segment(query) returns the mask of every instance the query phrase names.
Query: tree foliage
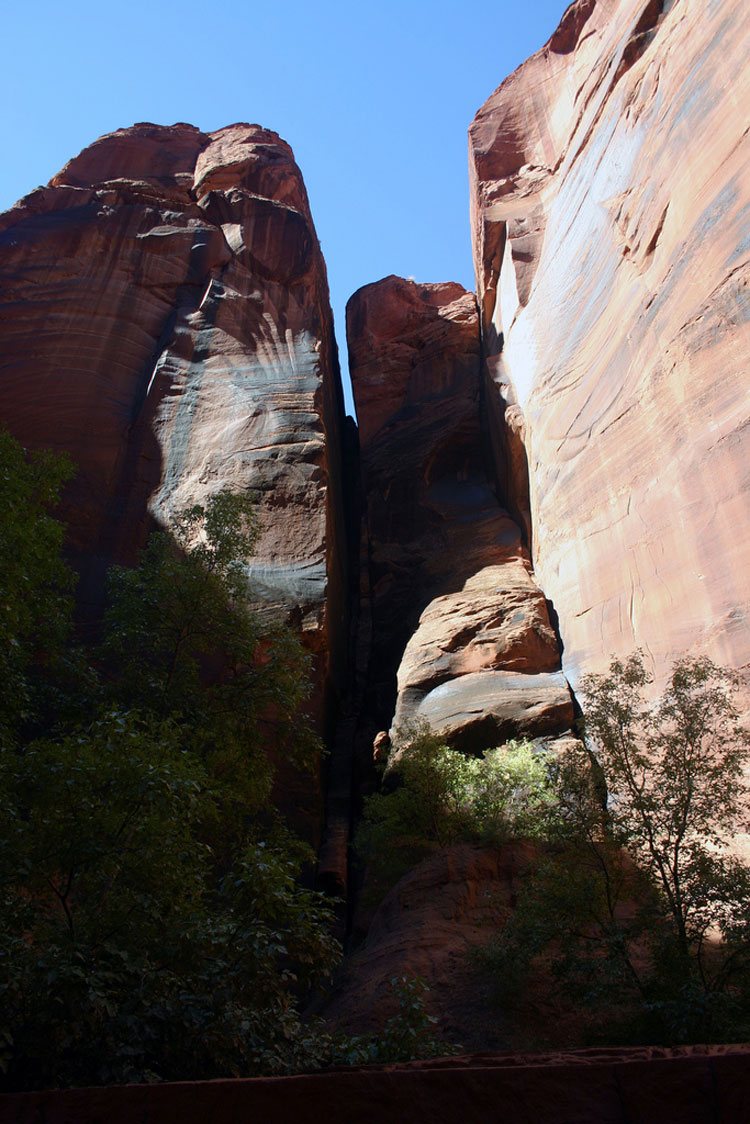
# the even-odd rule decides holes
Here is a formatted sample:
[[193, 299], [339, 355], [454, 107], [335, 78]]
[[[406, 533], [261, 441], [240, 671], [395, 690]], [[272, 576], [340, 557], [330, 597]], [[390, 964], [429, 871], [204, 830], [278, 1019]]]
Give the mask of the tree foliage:
[[297, 641], [282, 628], [263, 627], [248, 605], [245, 569], [259, 532], [251, 500], [225, 492], [180, 514], [171, 531], [153, 534], [136, 569], [114, 569], [103, 646], [77, 665], [80, 689], [54, 717], [26, 716], [36, 683], [49, 687], [52, 653], [63, 651], [70, 620], [72, 578], [59, 555], [63, 531], [48, 513], [69, 470], [65, 463], [46, 455], [27, 458], [7, 434], [0, 441], [3, 492], [11, 533], [0, 556], [8, 680], [0, 688], [0, 1079], [4, 1088], [286, 1072], [316, 1064], [329, 1045], [299, 1018], [299, 1001], [338, 961], [330, 907], [321, 896], [300, 886], [300, 870], [313, 857], [282, 823], [270, 802], [274, 763], [283, 752], [309, 764], [316, 744], [297, 712], [306, 692], [306, 662]]
[[6, 745], [17, 738], [22, 727], [34, 720], [38, 707], [39, 668], [53, 663], [59, 658], [71, 626], [73, 576], [61, 557], [64, 528], [49, 514], [59, 500], [60, 490], [72, 474], [72, 466], [67, 458], [43, 450], [29, 454], [4, 429], [0, 429], [0, 509], [3, 514], [3, 532], [0, 538], [0, 735]]
[[676, 663], [664, 694], [655, 708], [644, 705], [643, 690], [650, 681], [639, 653], [624, 662], [614, 661], [608, 677], [586, 676], [582, 686], [587, 699], [587, 727], [609, 787], [608, 822], [612, 836], [630, 849], [658, 887], [673, 923], [678, 946], [683, 956], [694, 948], [700, 969], [709, 931], [724, 928], [735, 911], [731, 902], [723, 902], [722, 885], [740, 877], [740, 865], [723, 852], [732, 831], [739, 824], [744, 787], [742, 767], [748, 756], [748, 735], [737, 726], [737, 713], [730, 698], [731, 676], [705, 658]]
[[206, 506], [196, 505], [178, 515], [169, 532], [152, 533], [137, 568], [112, 567], [109, 576], [111, 603], [105, 619], [104, 664], [109, 674], [105, 693], [119, 706], [133, 707], [158, 719], [169, 718], [181, 728], [184, 744], [202, 760], [221, 795], [222, 833], [231, 836], [238, 828], [234, 821], [268, 808], [275, 761], [283, 757], [309, 769], [320, 745], [298, 713], [308, 691], [309, 660], [295, 636], [283, 626], [263, 625], [249, 605], [246, 567], [259, 533], [251, 495], [224, 491], [215, 494]]
[[295, 1004], [295, 988], [308, 986], [331, 970], [338, 952], [330, 933], [331, 911], [321, 897], [296, 885], [297, 866], [286, 849], [270, 841], [238, 840], [230, 869], [217, 878], [212, 849], [201, 841], [199, 829], [216, 797], [198, 759], [180, 746], [179, 730], [167, 723], [156, 726], [129, 715], [111, 714], [73, 737], [29, 746], [25, 753], [3, 756], [0, 783], [3, 846], [0, 855], [3, 919], [0, 941], [0, 1003], [4, 1017], [6, 1087], [187, 1078], [287, 1071], [300, 1063], [298, 1041], [304, 1033]]
[[357, 840], [358, 851], [368, 860], [370, 874], [383, 890], [430, 850], [461, 841], [500, 843], [512, 838], [533, 838], [539, 835], [552, 796], [545, 753], [535, 751], [530, 744], [513, 742], [487, 751], [478, 759], [448, 747], [426, 724], [401, 732], [402, 749], [395, 770], [399, 776], [397, 786], [367, 797]]
[[333, 1064], [346, 1065], [381, 1064], [410, 1061], [459, 1053], [463, 1050], [460, 1045], [448, 1043], [434, 1034], [438, 1019], [429, 1013], [426, 1000], [430, 990], [423, 978], [400, 975], [392, 978], [390, 982], [391, 991], [396, 1002], [396, 1010], [379, 1032], [354, 1036], [337, 1035], [331, 1038], [330, 1059]]
[[[584, 681], [588, 750], [569, 751], [556, 765], [557, 800], [547, 828], [551, 844], [514, 912], [484, 959], [505, 990], [523, 985], [531, 965], [544, 956], [552, 975], [577, 1002], [593, 1007], [604, 1000], [631, 1013], [631, 1035], [677, 1041], [709, 1040], [746, 1034], [750, 1028], [750, 870], [727, 850], [731, 835], [747, 812], [742, 767], [750, 752], [748, 733], [738, 727], [732, 698], [733, 678], [706, 659], [676, 662], [662, 699], [650, 705], [645, 696], [650, 681], [639, 652], [625, 661], [613, 661], [607, 676], [588, 676]], [[602, 776], [607, 784], [602, 801]]]

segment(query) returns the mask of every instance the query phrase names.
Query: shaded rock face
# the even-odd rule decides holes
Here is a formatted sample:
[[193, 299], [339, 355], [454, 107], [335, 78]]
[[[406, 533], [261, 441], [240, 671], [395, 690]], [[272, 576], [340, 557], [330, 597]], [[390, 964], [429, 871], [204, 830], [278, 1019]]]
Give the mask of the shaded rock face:
[[502, 851], [461, 844], [434, 852], [403, 877], [381, 903], [370, 925], [366, 943], [355, 955], [325, 1011], [333, 1027], [346, 1032], [379, 1031], [396, 1012], [397, 1001], [390, 981], [400, 976], [422, 978], [429, 988], [430, 1014], [438, 1019], [437, 1029], [447, 1043], [459, 1042], [468, 1050], [478, 1047], [505, 1048], [509, 1043], [508, 1028], [489, 997], [487, 987], [469, 961], [469, 951], [489, 942], [522, 884], [524, 875], [535, 855], [532, 845], [519, 843], [506, 846]]
[[359, 421], [367, 544], [367, 585], [372, 627], [369, 706], [382, 725], [404, 726], [424, 717], [458, 743], [465, 728], [472, 727], [471, 742], [481, 749], [516, 733], [545, 733], [568, 726], [573, 719], [568, 689], [558, 672], [553, 689], [541, 673], [559, 669], [559, 652], [543, 595], [533, 581], [520, 527], [497, 501], [485, 470], [484, 440], [480, 422], [480, 360], [477, 311], [473, 295], [454, 284], [424, 285], [392, 276], [356, 292], [346, 310], [350, 368]]
[[617, 1011], [592, 1012], [590, 1005], [571, 1002], [543, 959], [537, 959], [522, 993], [512, 999], [501, 998], [491, 974], [474, 954], [490, 944], [513, 910], [543, 852], [541, 843], [514, 841], [495, 848], [463, 843], [435, 850], [405, 874], [383, 899], [373, 914], [365, 941], [349, 959], [324, 1010], [333, 1027], [346, 1033], [381, 1033], [399, 1006], [391, 981], [402, 977], [423, 979], [429, 989], [424, 998], [428, 1012], [435, 1020], [435, 1036], [447, 1044], [460, 1044], [464, 1050], [565, 1050], [594, 1041], [606, 1041], [607, 1022], [625, 1015], [621, 1001]]
[[[749, 145], [745, 108], [750, 100], [743, 3], [694, 0], [577, 0], [548, 44], [506, 80], [479, 111], [470, 130], [474, 248], [485, 355], [485, 389], [500, 478], [518, 518], [531, 511], [535, 575], [559, 614], [566, 674], [575, 688], [582, 672], [603, 670], [611, 657], [643, 646], [661, 676], [677, 654], [705, 653], [720, 663], [741, 667], [750, 663], [750, 563], [747, 360], [750, 351], [747, 226]], [[526, 498], [526, 456], [531, 496]]]
[[659, 1119], [675, 1124], [698, 1124], [708, 1120], [737, 1121], [744, 1119], [750, 1085], [750, 1053], [747, 1044], [666, 1048], [640, 1047], [557, 1051], [549, 1054], [486, 1053], [397, 1065], [356, 1067], [281, 1078], [257, 1078], [77, 1089], [11, 1094], [0, 1097], [0, 1115], [16, 1124], [31, 1124], [43, 1118], [49, 1124], [73, 1124], [82, 1120], [106, 1120], [111, 1124], [155, 1124], [178, 1119], [185, 1124], [200, 1124], [208, 1118], [232, 1124], [260, 1118], [267, 1124], [318, 1124], [323, 1118], [330, 1124], [382, 1124], [382, 1120], [408, 1119], [416, 1124], [481, 1124], [498, 1118], [498, 1108], [516, 1124], [568, 1124], [572, 1120], [612, 1124], [650, 1124]]
[[258, 125], [235, 125], [207, 135], [184, 123], [170, 127], [141, 124], [101, 138], [75, 158], [45, 187], [33, 192], [0, 218], [0, 353], [4, 421], [23, 443], [68, 450], [79, 468], [64, 502], [72, 546], [93, 598], [106, 564], [133, 560], [153, 520], [166, 525], [173, 513], [225, 487], [256, 490], [263, 532], [248, 578], [265, 611], [288, 618], [317, 656], [318, 712], [325, 687], [340, 678], [342, 653], [344, 541], [339, 460], [343, 409], [325, 272], [302, 179], [288, 144]]
[[499, 745], [513, 738], [552, 735], [571, 726], [574, 718], [570, 691], [562, 672], [530, 674], [520, 674], [502, 671], [482, 671], [449, 680], [427, 693], [410, 687], [399, 694], [395, 723], [396, 727], [424, 720], [432, 729], [442, 732], [447, 743], [477, 754], [490, 747]]

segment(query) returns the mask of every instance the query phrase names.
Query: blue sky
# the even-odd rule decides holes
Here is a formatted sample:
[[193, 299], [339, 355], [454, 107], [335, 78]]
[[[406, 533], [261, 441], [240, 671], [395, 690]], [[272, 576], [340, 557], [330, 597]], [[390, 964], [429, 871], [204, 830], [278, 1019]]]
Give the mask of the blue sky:
[[375, 5], [333, 0], [241, 1], [221, 6], [195, 0], [134, 0], [119, 6], [80, 0], [74, 5], [38, 0], [10, 5], [4, 14], [4, 54], [0, 77], [1, 211], [51, 176], [72, 156], [103, 133], [144, 120], [167, 124], [186, 120], [208, 131], [236, 121], [252, 121], [275, 130], [291, 144], [303, 173], [327, 265], [342, 367], [346, 368], [344, 317], [345, 302], [356, 288], [394, 272], [425, 281], [453, 280], [473, 289], [468, 210], [467, 130], [476, 110], [502, 80], [550, 37], [566, 7], [565, 0], [464, 0], [463, 5], [436, 0], [381, 0]]

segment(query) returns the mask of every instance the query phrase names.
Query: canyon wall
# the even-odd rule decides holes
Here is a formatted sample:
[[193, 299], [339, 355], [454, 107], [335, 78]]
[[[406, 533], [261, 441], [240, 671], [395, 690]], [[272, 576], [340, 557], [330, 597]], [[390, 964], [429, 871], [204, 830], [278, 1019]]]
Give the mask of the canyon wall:
[[[288, 620], [315, 656], [315, 713], [322, 727], [348, 689], [329, 763], [327, 820], [318, 883], [346, 896], [351, 827], [362, 791], [373, 784], [372, 735], [386, 746], [399, 730], [425, 718], [451, 742], [475, 753], [516, 735], [551, 739], [574, 723], [570, 683], [641, 645], [660, 676], [678, 653], [704, 653], [738, 668], [750, 668], [750, 560], [747, 362], [750, 354], [748, 125], [750, 90], [741, 4], [723, 0], [575, 0], [548, 44], [503, 83], [479, 112], [470, 130], [476, 297], [453, 283], [421, 284], [392, 276], [359, 290], [348, 304], [347, 331], [359, 427], [360, 461], [348, 453], [326, 275], [302, 178], [287, 144], [257, 125], [235, 125], [208, 135], [188, 125], [138, 125], [101, 138], [0, 219], [0, 416], [23, 443], [69, 451], [79, 469], [64, 498], [72, 551], [94, 611], [101, 606], [103, 572], [112, 561], [132, 562], [151, 527], [225, 486], [255, 490], [264, 531], [247, 579], [262, 612]], [[447, 998], [486, 919], [486, 895], [499, 887], [514, 897], [519, 857], [460, 849], [411, 872], [383, 904], [348, 987], [338, 994], [343, 1024], [355, 1030], [364, 1011], [382, 1025], [379, 997], [393, 975], [419, 973], [436, 985], [442, 1020], [475, 1019], [475, 981], [465, 974], [455, 1009]], [[353, 599], [346, 564], [359, 545], [343, 494], [360, 471], [363, 523], [357, 636], [347, 635]], [[318, 824], [321, 794], [291, 791]], [[357, 1108], [378, 1102], [367, 1085]], [[334, 1101], [344, 1078], [331, 1074]]]
[[[506, 80], [480, 110], [470, 130], [473, 230], [479, 305], [459, 287], [386, 279], [355, 294], [348, 313], [351, 362], [359, 417], [367, 533], [364, 577], [369, 653], [368, 713], [380, 729], [423, 716], [447, 726], [465, 721], [471, 685], [482, 723], [489, 701], [541, 674], [554, 694], [563, 689], [547, 605], [557, 610], [569, 682], [640, 644], [661, 671], [676, 653], [700, 651], [739, 668], [749, 664], [750, 545], [744, 371], [748, 351], [747, 128], [742, 109], [750, 97], [739, 4], [687, 0], [575, 0], [547, 45]], [[249, 578], [265, 609], [294, 623], [316, 655], [318, 697], [344, 683], [348, 600], [342, 478], [343, 410], [324, 268], [300, 172], [286, 143], [260, 126], [236, 125], [210, 134], [182, 125], [137, 125], [101, 138], [0, 219], [2, 417], [22, 442], [69, 450], [79, 469], [65, 497], [71, 547], [94, 603], [110, 561], [132, 561], [150, 526], [226, 484], [255, 489], [265, 529]], [[512, 728], [496, 713], [497, 736]]]
[[480, 408], [481, 374], [478, 313], [474, 296], [455, 284], [422, 284], [391, 276], [356, 292], [347, 306], [347, 332], [352, 382], [359, 421], [366, 550], [362, 568], [366, 572], [371, 644], [368, 708], [382, 728], [392, 725], [394, 735], [423, 719], [455, 743], [477, 752], [513, 736], [554, 734], [573, 722], [572, 700], [559, 666], [559, 650], [544, 597], [535, 582], [521, 529], [499, 502], [488, 477]]
[[346, 619], [341, 461], [342, 398], [325, 271], [302, 178], [287, 143], [258, 125], [234, 125], [207, 135], [185, 123], [169, 127], [141, 124], [98, 139], [51, 180], [0, 218], [0, 366], [3, 388], [1, 418], [22, 443], [68, 451], [78, 468], [63, 503], [74, 559], [83, 576], [82, 593], [96, 604], [107, 564], [132, 561], [154, 522], [165, 526], [176, 512], [226, 486], [255, 491], [263, 531], [248, 577], [261, 611], [283, 617], [298, 630], [315, 657], [316, 715], [322, 722], [325, 692], [338, 690], [343, 672]]
[[473, 239], [485, 359], [485, 396], [498, 467], [497, 480], [517, 518], [531, 521], [535, 575], [559, 615], [566, 673], [574, 688], [583, 672], [603, 670], [611, 657], [642, 646], [660, 675], [678, 653], [702, 653], [738, 669], [750, 664], [750, 552], [747, 364], [750, 348], [748, 276], [750, 191], [747, 107], [750, 97], [744, 4], [716, 0], [575, 0], [549, 42], [504, 82], [480, 109], [470, 129]]

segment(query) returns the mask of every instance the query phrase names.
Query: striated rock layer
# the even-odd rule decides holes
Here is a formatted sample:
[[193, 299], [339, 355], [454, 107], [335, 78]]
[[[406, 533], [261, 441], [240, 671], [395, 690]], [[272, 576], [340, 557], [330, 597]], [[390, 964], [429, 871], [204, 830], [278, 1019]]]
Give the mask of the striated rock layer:
[[453, 283], [424, 285], [391, 276], [356, 292], [346, 308], [350, 366], [359, 421], [367, 544], [367, 587], [372, 627], [369, 706], [382, 726], [401, 728], [423, 718], [452, 741], [479, 750], [515, 734], [551, 733], [570, 725], [573, 717], [569, 690], [559, 670], [559, 650], [543, 596], [535, 583], [520, 528], [498, 501], [487, 478], [480, 414], [480, 359], [477, 309], [474, 296]]
[[102, 137], [74, 159], [46, 186], [30, 194], [0, 218], [0, 360], [3, 420], [22, 442], [67, 450], [79, 468], [64, 503], [73, 547], [85, 577], [84, 590], [95, 598], [104, 568], [113, 560], [131, 562], [153, 519], [165, 524], [176, 510], [205, 499], [223, 486], [256, 490], [263, 532], [249, 577], [266, 610], [289, 619], [317, 655], [318, 714], [326, 687], [341, 678], [344, 541], [339, 458], [343, 408], [325, 271], [303, 182], [289, 146], [274, 133], [255, 125], [234, 125], [207, 135], [186, 123], [170, 127], [142, 124]]
[[745, 6], [738, 0], [576, 0], [548, 44], [505, 81], [479, 111], [470, 129], [474, 248], [486, 365], [486, 395], [502, 485], [518, 518], [532, 517], [535, 574], [559, 615], [566, 673], [574, 686], [582, 672], [603, 669], [612, 654], [644, 647], [661, 675], [676, 654], [701, 652], [735, 668], [750, 664], [750, 557], [747, 363], [750, 347], [748, 275], [750, 186], [747, 111], [750, 95]]

